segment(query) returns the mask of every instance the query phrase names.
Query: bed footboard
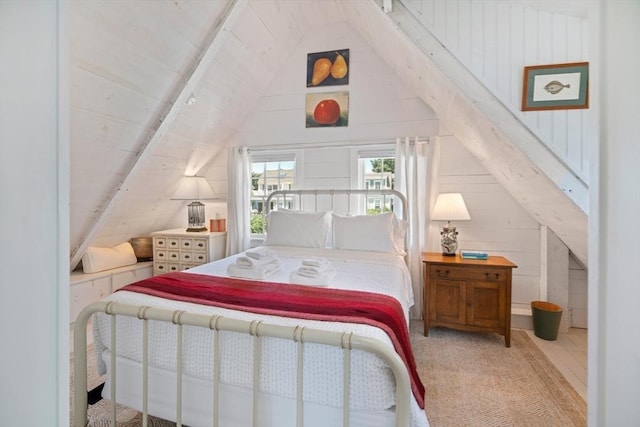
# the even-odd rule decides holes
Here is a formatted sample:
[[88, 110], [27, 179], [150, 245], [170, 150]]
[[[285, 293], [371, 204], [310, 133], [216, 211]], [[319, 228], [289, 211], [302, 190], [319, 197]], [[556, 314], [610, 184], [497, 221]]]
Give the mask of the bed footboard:
[[[294, 327], [270, 324], [259, 321], [246, 321], [215, 315], [207, 315], [111, 302], [96, 302], [86, 307], [79, 315], [74, 330], [74, 425], [85, 426], [87, 422], [87, 323], [94, 313], [105, 313], [111, 316], [111, 357], [109, 373], [111, 383], [112, 425], [115, 425], [116, 379], [116, 316], [125, 316], [139, 319], [142, 324], [142, 347], [143, 351], [142, 370], [142, 415], [146, 426], [148, 414], [147, 410], [148, 394], [147, 384], [148, 364], [148, 320], [174, 323], [177, 336], [176, 399], [176, 424], [182, 426], [182, 335], [184, 326], [192, 326], [210, 329], [213, 336], [213, 346], [214, 360], [218, 360], [219, 349], [218, 332], [225, 331], [247, 334], [254, 338], [253, 416], [253, 426], [257, 426], [257, 411], [259, 395], [259, 368], [260, 364], [259, 337], [272, 337], [291, 340], [297, 343], [296, 426], [303, 427], [303, 347], [306, 342], [343, 348], [344, 386], [342, 411], [343, 415], [343, 426], [349, 426], [349, 381], [351, 365], [351, 351], [355, 349], [366, 351], [377, 355], [387, 363], [394, 375], [396, 386], [395, 427], [408, 427], [410, 420], [410, 402], [412, 398], [410, 380], [404, 362], [392, 348], [375, 339], [354, 334], [327, 331], [299, 326]], [[218, 426], [218, 415], [220, 375], [219, 368], [214, 365], [212, 407], [214, 426]]]

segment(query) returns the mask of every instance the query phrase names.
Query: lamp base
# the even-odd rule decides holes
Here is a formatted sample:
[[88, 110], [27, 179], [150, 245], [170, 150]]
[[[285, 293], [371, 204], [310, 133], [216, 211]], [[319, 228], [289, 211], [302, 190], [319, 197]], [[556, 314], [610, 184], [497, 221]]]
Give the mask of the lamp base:
[[205, 227], [200, 227], [196, 228], [190, 227], [185, 230], [188, 232], [198, 232], [207, 231], [209, 230]]
[[455, 256], [458, 246], [457, 237], [458, 233], [455, 226], [444, 226], [441, 232], [441, 240], [442, 256]]

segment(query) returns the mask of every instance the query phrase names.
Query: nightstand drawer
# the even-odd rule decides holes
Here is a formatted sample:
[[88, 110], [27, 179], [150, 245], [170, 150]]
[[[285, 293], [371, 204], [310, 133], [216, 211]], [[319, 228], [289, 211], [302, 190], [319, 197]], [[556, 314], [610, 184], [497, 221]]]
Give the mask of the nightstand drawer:
[[430, 265], [429, 272], [430, 277], [448, 279], [482, 280], [497, 281], [506, 279], [507, 271], [504, 269], [479, 266], [467, 266], [463, 267], [459, 266], [441, 265]]

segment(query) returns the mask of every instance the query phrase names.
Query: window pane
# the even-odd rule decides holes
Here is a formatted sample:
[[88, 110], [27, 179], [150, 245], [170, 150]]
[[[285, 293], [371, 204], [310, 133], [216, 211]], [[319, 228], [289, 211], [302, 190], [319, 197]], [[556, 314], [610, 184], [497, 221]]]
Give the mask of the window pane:
[[[251, 208], [252, 210], [250, 218], [251, 223], [250, 225], [252, 234], [264, 234], [264, 215], [266, 200], [270, 193], [277, 190], [289, 190], [295, 188], [295, 160], [289, 160], [275, 161], [258, 159], [258, 161], [252, 161], [251, 165], [252, 175]], [[291, 208], [292, 201], [281, 198], [274, 200], [279, 208]], [[272, 205], [270, 209], [276, 207]]]
[[[368, 189], [394, 189], [395, 158], [390, 156], [386, 157], [366, 157], [362, 156], [359, 158], [360, 164], [360, 170], [362, 171], [361, 184], [361, 188]], [[366, 202], [366, 210], [368, 214], [375, 214], [383, 212], [393, 211], [393, 197], [372, 196], [368, 196]]]

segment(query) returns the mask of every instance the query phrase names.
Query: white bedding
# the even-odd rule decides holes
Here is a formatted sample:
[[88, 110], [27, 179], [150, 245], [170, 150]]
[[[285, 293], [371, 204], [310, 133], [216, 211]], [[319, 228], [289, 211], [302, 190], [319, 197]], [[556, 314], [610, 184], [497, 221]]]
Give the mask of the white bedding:
[[[328, 257], [336, 271], [331, 288], [361, 290], [386, 294], [394, 297], [401, 303], [407, 320], [409, 307], [414, 303], [409, 273], [401, 256], [369, 252], [277, 247], [269, 246], [278, 256], [280, 270], [268, 278], [269, 282], [288, 282], [290, 274], [300, 266], [302, 259], [310, 257]], [[392, 345], [386, 333], [377, 328], [359, 324], [317, 321], [262, 315], [164, 299], [120, 290], [107, 299], [135, 305], [149, 305], [173, 310], [177, 309], [206, 314], [219, 314], [244, 320], [255, 320], [292, 326], [299, 325], [321, 329], [350, 332], [375, 338]], [[355, 350], [352, 356], [350, 396], [352, 412], [393, 410], [395, 388], [392, 375], [385, 363], [375, 355]], [[304, 344], [304, 400], [326, 408], [339, 408], [342, 403], [342, 350], [313, 344]], [[261, 338], [260, 392], [287, 400], [295, 398], [296, 382], [296, 348], [294, 342], [270, 338]], [[233, 333], [221, 333], [221, 382], [240, 390], [250, 390], [252, 386], [252, 337]], [[185, 328], [183, 369], [186, 376], [207, 380], [213, 377], [211, 358], [212, 334], [207, 328]], [[150, 343], [149, 364], [167, 373], [175, 369], [176, 349], [176, 334], [174, 325], [151, 322], [149, 330]], [[142, 360], [141, 348], [142, 326], [138, 319], [118, 318], [117, 351], [120, 357], [136, 362]], [[110, 337], [110, 323], [107, 315], [99, 315], [94, 322], [95, 343], [97, 354], [107, 353]], [[232, 257], [190, 269], [191, 273], [227, 276], [226, 267], [236, 259]], [[411, 407], [412, 427], [422, 427], [428, 425], [425, 414], [413, 399]], [[128, 406], [139, 407], [139, 398], [128, 402], [119, 397], [118, 401]], [[127, 389], [120, 380], [118, 389]], [[158, 394], [175, 393], [168, 390]], [[99, 363], [102, 370], [106, 367], [103, 363]]]

